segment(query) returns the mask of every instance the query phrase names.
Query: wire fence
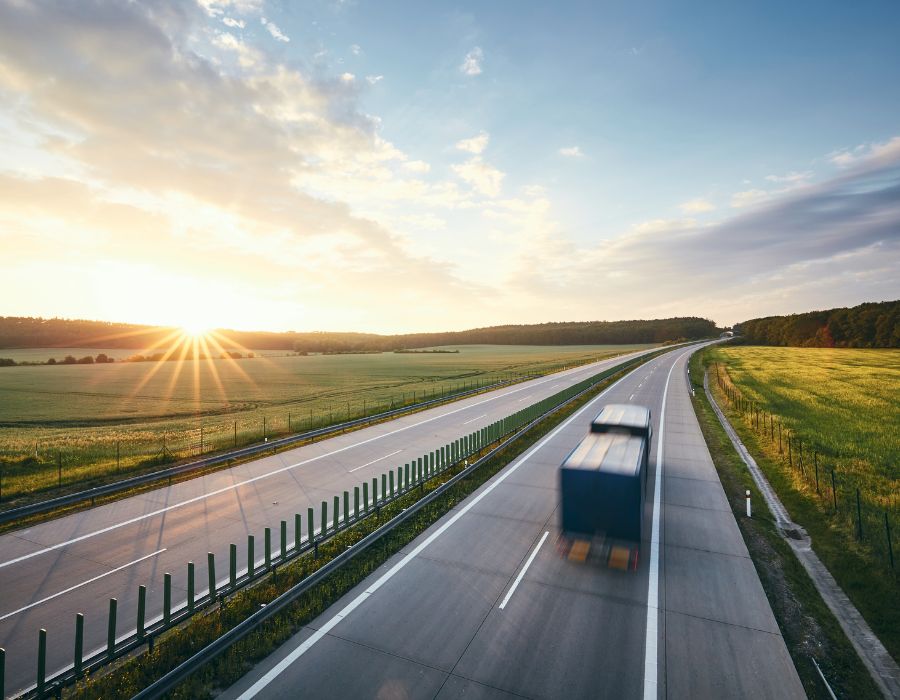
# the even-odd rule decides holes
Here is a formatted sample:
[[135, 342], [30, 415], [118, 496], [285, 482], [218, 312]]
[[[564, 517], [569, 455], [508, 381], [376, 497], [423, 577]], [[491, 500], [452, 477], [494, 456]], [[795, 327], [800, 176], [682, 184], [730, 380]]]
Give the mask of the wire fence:
[[745, 425], [754, 431], [762, 447], [787, 470], [796, 485], [817, 503], [819, 512], [829, 519], [831, 525], [863, 545], [874, 559], [893, 569], [898, 552], [898, 542], [894, 528], [900, 517], [900, 500], [894, 495], [886, 508], [877, 505], [880, 495], [866, 488], [866, 483], [859, 473], [842, 467], [842, 460], [850, 460], [847, 456], [830, 454], [813, 440], [799, 431], [786, 426], [784, 418], [768, 411], [757, 402], [747, 398], [731, 378], [726, 367], [717, 362], [715, 366], [717, 385], [731, 407], [740, 417]]

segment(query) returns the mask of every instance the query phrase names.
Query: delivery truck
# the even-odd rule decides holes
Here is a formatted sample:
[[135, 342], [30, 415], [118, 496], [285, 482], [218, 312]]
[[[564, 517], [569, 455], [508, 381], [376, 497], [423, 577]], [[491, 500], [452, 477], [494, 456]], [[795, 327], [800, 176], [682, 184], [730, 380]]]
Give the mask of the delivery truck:
[[561, 497], [561, 533], [558, 544], [561, 554], [576, 561], [595, 560], [614, 568], [635, 570], [637, 566], [643, 532], [644, 508], [652, 433], [651, 412], [647, 407], [628, 404], [609, 404], [591, 422], [589, 433], [564, 460], [559, 470]]

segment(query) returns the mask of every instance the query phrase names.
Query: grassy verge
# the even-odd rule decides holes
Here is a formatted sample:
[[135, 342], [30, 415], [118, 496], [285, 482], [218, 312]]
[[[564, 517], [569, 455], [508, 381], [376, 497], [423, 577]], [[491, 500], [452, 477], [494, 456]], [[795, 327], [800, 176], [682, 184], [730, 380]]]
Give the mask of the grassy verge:
[[[695, 390], [694, 409], [728, 499], [807, 695], [813, 699], [831, 700], [811, 660], [816, 660], [838, 697], [867, 698], [881, 698], [880, 693], [837, 621], [816, 590], [812, 581], [777, 528], [749, 473], [717, 419], [703, 391], [702, 378], [709, 351], [700, 351], [691, 358], [691, 375]], [[754, 517], [747, 519], [745, 511], [745, 492], [748, 488], [756, 505]], [[791, 503], [785, 502], [786, 507], [794, 515]]]
[[[633, 366], [604, 380], [578, 399], [557, 410], [493, 456], [478, 470], [459, 482], [409, 520], [363, 552], [294, 603], [288, 610], [272, 619], [181, 685], [172, 695], [176, 698], [206, 698], [234, 682], [291, 636], [373, 572], [393, 555], [533, 444], [613, 382], [633, 370]], [[420, 494], [412, 493], [382, 509], [379, 515], [370, 517], [319, 547], [319, 558], [304, 556], [256, 585], [239, 592], [205, 614], [196, 616], [182, 626], [162, 635], [152, 652], [142, 654], [80, 682], [69, 695], [74, 698], [87, 699], [130, 696], [233, 627], [257, 609], [308, 576], [347, 548], [414, 503], [421, 495], [434, 489], [459, 472], [459, 466], [431, 480]]]

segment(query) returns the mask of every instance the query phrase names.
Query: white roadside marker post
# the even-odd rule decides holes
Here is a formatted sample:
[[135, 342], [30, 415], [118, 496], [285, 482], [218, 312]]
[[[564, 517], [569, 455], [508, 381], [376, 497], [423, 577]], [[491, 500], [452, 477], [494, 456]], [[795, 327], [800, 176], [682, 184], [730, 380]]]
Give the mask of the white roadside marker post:
[[750, 491], [748, 488], [746, 491], [746, 513], [748, 518], [752, 517], [751, 512], [751, 504]]

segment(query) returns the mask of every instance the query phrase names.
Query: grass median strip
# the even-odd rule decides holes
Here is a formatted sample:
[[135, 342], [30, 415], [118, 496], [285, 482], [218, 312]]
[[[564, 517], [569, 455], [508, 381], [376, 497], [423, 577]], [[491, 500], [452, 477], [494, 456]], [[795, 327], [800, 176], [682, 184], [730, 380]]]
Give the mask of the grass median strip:
[[[788, 544], [783, 538], [745, 466], [718, 421], [704, 393], [702, 381], [705, 363], [709, 361], [709, 353], [701, 350], [691, 358], [691, 379], [694, 390], [694, 409], [729, 502], [807, 695], [813, 699], [830, 700], [830, 695], [816, 669], [815, 661], [838, 697], [877, 698], [881, 695], [839, 624], [820, 596], [813, 583]], [[746, 517], [745, 494], [748, 489], [755, 505], [753, 518]]]
[[[381, 538], [379, 542], [362, 552], [292, 604], [288, 610], [272, 618], [180, 686], [171, 696], [179, 698], [209, 697], [218, 689], [231, 684], [303, 626], [374, 571], [388, 559], [572, 413], [636, 365], [632, 365], [598, 383], [584, 394], [552, 413], [493, 455], [477, 470], [455, 484], [411, 518]], [[238, 592], [207, 612], [164, 634], [155, 642], [153, 650], [80, 681], [70, 695], [76, 698], [95, 698], [133, 695], [245, 619], [251, 614], [316, 571], [332, 559], [457, 474], [465, 465], [458, 465], [424, 485], [419, 493], [412, 492], [383, 508], [379, 512], [318, 546], [318, 558], [304, 556], [253, 586]]]

